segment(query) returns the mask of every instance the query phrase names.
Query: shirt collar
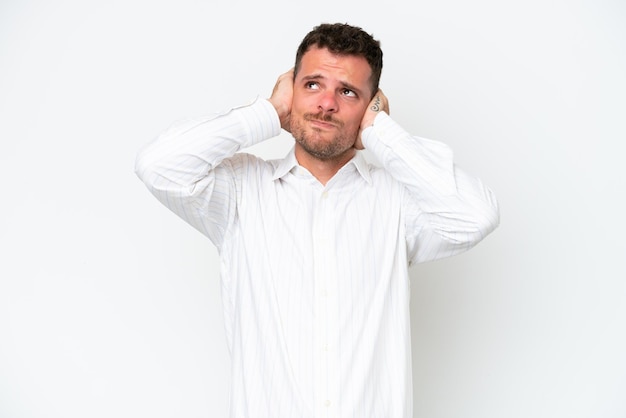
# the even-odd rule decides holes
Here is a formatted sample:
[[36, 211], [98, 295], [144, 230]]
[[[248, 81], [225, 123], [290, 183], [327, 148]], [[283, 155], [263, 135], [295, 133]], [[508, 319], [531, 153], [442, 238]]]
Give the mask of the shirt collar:
[[295, 156], [295, 147], [292, 147], [288, 154], [281, 160], [280, 159], [277, 166], [276, 166], [272, 180], [276, 180], [283, 177], [288, 173], [295, 167], [299, 164]]
[[[280, 179], [290, 172], [296, 167], [299, 166], [298, 162], [295, 156], [295, 146], [290, 151], [277, 165], [272, 178], [274, 180]], [[368, 163], [361, 152], [357, 151], [354, 157], [343, 167], [339, 170], [341, 171], [346, 169], [348, 165], [353, 165], [357, 171], [368, 184], [371, 184], [371, 177]]]

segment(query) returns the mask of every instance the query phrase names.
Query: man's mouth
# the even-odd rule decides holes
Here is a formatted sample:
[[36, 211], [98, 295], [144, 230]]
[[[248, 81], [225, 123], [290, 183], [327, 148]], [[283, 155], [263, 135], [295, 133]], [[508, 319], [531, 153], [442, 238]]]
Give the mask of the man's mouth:
[[317, 114], [318, 115], [310, 114], [306, 114], [304, 118], [308, 121], [312, 123], [314, 126], [322, 128], [333, 128], [341, 126], [339, 122], [330, 116], [324, 116]]
[[317, 119], [313, 119], [309, 121], [313, 124], [311, 125], [318, 128], [327, 129], [333, 128], [336, 126], [332, 123]]

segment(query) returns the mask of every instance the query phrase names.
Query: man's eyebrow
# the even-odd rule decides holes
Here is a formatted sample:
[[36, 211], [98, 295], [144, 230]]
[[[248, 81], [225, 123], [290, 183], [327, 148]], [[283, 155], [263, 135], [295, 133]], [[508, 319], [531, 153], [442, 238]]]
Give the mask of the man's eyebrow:
[[304, 81], [316, 80], [325, 78], [323, 75], [318, 73], [319, 74], [313, 74], [305, 76], [303, 78]]

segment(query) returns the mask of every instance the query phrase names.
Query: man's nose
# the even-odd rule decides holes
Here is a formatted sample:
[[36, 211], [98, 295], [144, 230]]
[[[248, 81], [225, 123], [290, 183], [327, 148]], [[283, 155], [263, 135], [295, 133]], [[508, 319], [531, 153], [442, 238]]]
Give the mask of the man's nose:
[[326, 92], [322, 94], [318, 106], [319, 110], [329, 113], [335, 113], [338, 109], [338, 104], [337, 99], [334, 93], [330, 92]]

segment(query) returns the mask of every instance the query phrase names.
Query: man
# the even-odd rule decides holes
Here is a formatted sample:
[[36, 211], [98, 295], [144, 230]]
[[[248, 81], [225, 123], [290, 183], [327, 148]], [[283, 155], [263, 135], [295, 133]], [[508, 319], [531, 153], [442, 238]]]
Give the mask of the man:
[[[343, 24], [324, 24], [312, 29], [299, 46], [294, 69], [280, 76], [269, 99], [175, 125], [139, 152], [136, 172], [161, 202], [213, 241], [219, 251], [227, 336], [232, 362], [230, 417], [412, 417], [412, 403], [408, 265], [458, 254], [474, 246], [497, 226], [499, 219], [496, 199], [482, 183], [454, 166], [451, 150], [441, 143], [411, 136], [390, 118], [388, 100], [378, 87], [382, 66], [380, 43], [359, 28]], [[268, 161], [236, 151], [280, 134], [281, 127], [293, 135], [296, 144], [283, 160]], [[384, 167], [369, 165], [358, 150], [368, 148]]]

